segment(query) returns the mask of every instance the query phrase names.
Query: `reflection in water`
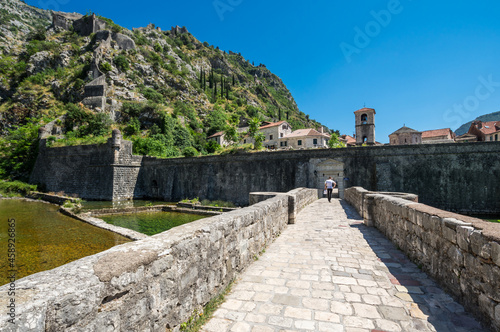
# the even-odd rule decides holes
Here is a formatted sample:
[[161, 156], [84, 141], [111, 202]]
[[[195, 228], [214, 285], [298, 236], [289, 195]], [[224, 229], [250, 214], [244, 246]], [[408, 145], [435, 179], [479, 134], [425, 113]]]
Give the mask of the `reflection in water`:
[[188, 214], [175, 212], [152, 212], [149, 213], [125, 214], [121, 215], [99, 216], [99, 218], [111, 224], [122, 227], [134, 230], [147, 235], [154, 235], [170, 229], [174, 227], [200, 219], [207, 217], [203, 215]]
[[4, 255], [0, 260], [0, 284], [2, 285], [8, 282], [7, 276], [8, 266], [7, 256], [8, 228], [7, 220], [12, 218], [16, 220], [15, 238], [17, 279], [38, 272], [51, 269], [86, 256], [100, 252], [122, 243], [129, 242], [130, 240], [118, 234], [92, 226], [59, 213], [57, 206], [40, 202], [30, 202], [22, 200], [0, 199], [0, 254]]

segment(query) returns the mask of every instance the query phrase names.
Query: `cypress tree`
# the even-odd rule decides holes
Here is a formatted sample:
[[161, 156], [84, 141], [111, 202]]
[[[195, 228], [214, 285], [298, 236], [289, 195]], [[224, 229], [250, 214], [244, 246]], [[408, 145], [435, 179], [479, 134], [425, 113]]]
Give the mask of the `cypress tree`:
[[225, 97], [224, 96], [224, 79], [222, 75], [221, 77], [221, 83], [220, 81], [221, 85], [221, 89], [220, 94], [221, 92], [221, 98]]
[[235, 77], [233, 73], [232, 78], [232, 86], [236, 85], [235, 84]]
[[226, 91], [225, 89], [226, 93], [226, 100], [229, 99], [229, 94], [228, 96], [229, 92], [229, 86], [226, 86]]

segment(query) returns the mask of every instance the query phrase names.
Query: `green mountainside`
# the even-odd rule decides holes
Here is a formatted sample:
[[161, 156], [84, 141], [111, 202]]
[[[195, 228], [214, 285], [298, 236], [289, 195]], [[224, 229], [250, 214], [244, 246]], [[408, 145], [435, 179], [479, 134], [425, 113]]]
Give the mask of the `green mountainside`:
[[[238, 53], [224, 51], [206, 42], [200, 42], [184, 28], [177, 27], [164, 31], [151, 24], [144, 28], [129, 30], [115, 24], [109, 19], [97, 16], [97, 21], [106, 25], [100, 30], [86, 35], [74, 27], [52, 26], [52, 12], [32, 7], [18, 0], [3, 0], [0, 5], [0, 154], [4, 159], [0, 164], [0, 177], [26, 177], [30, 167], [21, 162], [36, 154], [36, 138], [39, 126], [52, 122], [54, 128], [48, 138], [48, 146], [100, 143], [105, 142], [114, 128], [120, 129], [126, 138], [134, 141], [134, 153], [165, 157], [191, 156], [216, 152], [220, 147], [207, 140], [208, 136], [223, 130], [236, 143], [242, 135], [236, 129], [250, 122], [287, 120], [294, 130], [308, 127], [319, 128], [321, 125], [299, 110], [292, 96], [280, 78], [267, 69], [265, 65], [255, 65]], [[84, 23], [96, 18], [91, 14], [61, 14], [78, 18]]]
[[483, 115], [478, 117], [474, 120], [466, 123], [462, 125], [457, 129], [455, 130], [455, 134], [458, 136], [465, 134], [469, 129], [473, 121], [480, 121], [484, 122], [491, 121], [500, 121], [500, 111], [496, 112], [495, 112]]

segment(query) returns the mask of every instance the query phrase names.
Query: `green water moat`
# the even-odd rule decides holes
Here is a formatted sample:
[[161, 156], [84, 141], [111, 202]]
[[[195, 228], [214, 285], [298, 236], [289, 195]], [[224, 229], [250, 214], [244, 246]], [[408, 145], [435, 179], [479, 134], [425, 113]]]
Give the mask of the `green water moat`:
[[0, 285], [8, 282], [7, 272], [9, 270], [7, 255], [9, 238], [8, 219], [15, 219], [15, 266], [17, 279], [39, 272], [51, 269], [81, 258], [98, 253], [120, 244], [131, 241], [120, 235], [85, 223], [64, 215], [58, 212], [58, 206], [41, 202], [28, 201], [15, 199], [0, 199], [0, 251], [4, 256], [0, 261]]
[[130, 214], [114, 215], [105, 215], [97, 217], [108, 223], [133, 230], [148, 235], [154, 235], [168, 230], [174, 227], [207, 217], [204, 215], [190, 214], [175, 212], [162, 212], [146, 212]]
[[98, 209], [121, 208], [127, 208], [158, 205], [177, 204], [174, 202], [155, 201], [147, 200], [122, 200], [120, 201], [84, 201], [82, 204], [82, 209], [84, 212]]

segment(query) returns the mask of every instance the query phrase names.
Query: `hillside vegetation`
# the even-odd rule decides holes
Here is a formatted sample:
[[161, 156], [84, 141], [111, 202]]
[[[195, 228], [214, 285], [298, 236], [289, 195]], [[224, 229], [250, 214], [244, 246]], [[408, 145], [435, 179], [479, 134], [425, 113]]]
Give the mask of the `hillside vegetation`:
[[[48, 146], [97, 143], [104, 143], [114, 128], [120, 129], [126, 138], [134, 141], [134, 153], [163, 157], [192, 156], [213, 153], [220, 148], [212, 142], [207, 142], [207, 137], [219, 131], [225, 131], [228, 137], [238, 142], [237, 127], [253, 119], [264, 121], [287, 120], [294, 129], [321, 126], [299, 110], [291, 94], [281, 80], [261, 64], [255, 65], [239, 53], [223, 51], [207, 42], [200, 42], [184, 28], [177, 27], [164, 32], [153, 25], [131, 31], [115, 24], [108, 18], [100, 18], [108, 23], [106, 29], [130, 37], [135, 43], [135, 49], [123, 50], [113, 42], [107, 47], [98, 49], [101, 42], [97, 33], [82, 37], [74, 31], [51, 27], [51, 14], [46, 11], [29, 6], [17, 0], [4, 0], [0, 5], [0, 150], [3, 160], [0, 164], [0, 177], [26, 178], [36, 152], [38, 127], [56, 119], [57, 132], [48, 138]], [[85, 85], [92, 81], [91, 65], [97, 48], [100, 52], [99, 70], [106, 75], [106, 109], [89, 109], [82, 104]]]

